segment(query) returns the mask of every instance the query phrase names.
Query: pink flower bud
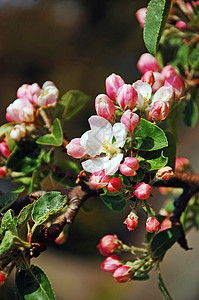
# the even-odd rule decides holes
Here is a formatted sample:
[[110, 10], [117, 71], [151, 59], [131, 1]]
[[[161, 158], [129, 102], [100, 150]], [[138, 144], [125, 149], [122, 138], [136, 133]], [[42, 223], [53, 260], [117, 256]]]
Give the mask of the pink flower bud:
[[136, 17], [142, 29], [144, 26], [144, 25], [146, 17], [147, 8], [145, 6], [144, 8], [140, 8], [136, 13]]
[[12, 129], [10, 133], [10, 137], [14, 140], [18, 141], [22, 139], [22, 138], [26, 136], [26, 128], [22, 125], [15, 125], [13, 129]]
[[171, 76], [167, 78], [164, 84], [164, 86], [168, 87], [171, 86], [173, 87], [174, 93], [176, 100], [177, 100], [181, 97], [182, 97], [185, 91], [185, 83], [183, 79], [180, 75], [171, 75]]
[[116, 252], [121, 246], [120, 241], [117, 237], [116, 235], [106, 235], [101, 239], [99, 245], [98, 243], [97, 247], [99, 251], [102, 255], [108, 256]]
[[119, 168], [121, 173], [126, 176], [135, 176], [136, 174], [136, 172], [139, 168], [139, 162], [137, 158], [131, 157], [127, 157], [124, 159], [124, 163], [120, 164]]
[[110, 255], [112, 256], [108, 256], [101, 264], [100, 267], [103, 271], [108, 272], [113, 272], [119, 267], [122, 265], [122, 261], [121, 260], [118, 256], [114, 255]]
[[86, 153], [83, 147], [81, 146], [80, 142], [80, 138], [75, 138], [70, 141], [70, 143], [66, 146], [67, 152], [67, 154], [75, 158], [82, 158]]
[[66, 241], [66, 234], [62, 231], [56, 239], [55, 238], [55, 243], [59, 245], [61, 245], [65, 243]]
[[6, 176], [7, 168], [6, 166], [1, 166], [0, 169], [0, 178], [2, 178]]
[[34, 101], [41, 93], [41, 89], [37, 83], [35, 83], [31, 85], [27, 84], [23, 84], [17, 91], [17, 97], [20, 98], [29, 100], [32, 103], [34, 103]]
[[167, 229], [172, 228], [172, 223], [170, 219], [168, 218], [166, 218], [162, 221], [160, 230], [162, 231]]
[[154, 78], [155, 79], [154, 83], [152, 87], [152, 91], [154, 92], [158, 90], [159, 88], [163, 86], [164, 82], [164, 79], [161, 73], [157, 72], [153, 72]]
[[35, 117], [34, 114], [35, 110], [31, 103], [26, 99], [20, 99], [22, 98], [18, 99], [17, 99], [7, 107], [7, 110], [6, 117], [9, 122], [33, 122]]
[[0, 273], [0, 287], [4, 284], [5, 280], [5, 276], [1, 271]]
[[145, 72], [141, 78], [142, 81], [145, 82], [146, 82], [152, 86], [153, 86], [154, 82], [155, 82], [155, 78], [154, 73], [153, 71], [148, 71], [146, 72]]
[[123, 283], [129, 281], [133, 275], [131, 271], [131, 267], [127, 266], [121, 266], [115, 270], [113, 274], [114, 279], [118, 282], [121, 283]]
[[134, 193], [137, 198], [141, 200], [143, 200], [147, 199], [150, 195], [152, 189], [150, 185], [143, 182], [142, 182], [135, 187], [135, 191]]
[[118, 92], [117, 99], [118, 104], [122, 107], [121, 108], [124, 110], [128, 108], [133, 109], [136, 104], [136, 103], [138, 96], [136, 91], [132, 86], [131, 84], [124, 84], [119, 88]]
[[[187, 12], [190, 16], [192, 16], [194, 11], [193, 12], [193, 8], [191, 4], [189, 3], [185, 3], [185, 5]], [[197, 1], [196, 0], [196, 2], [197, 2]], [[199, 4], [199, 1], [198, 2]]]
[[118, 89], [124, 84], [125, 84], [124, 80], [118, 75], [117, 75], [113, 73], [108, 77], [107, 77], [105, 82], [107, 95], [109, 96], [111, 100], [116, 101]]
[[49, 81], [48, 81], [43, 84], [40, 95], [35, 99], [34, 100], [34, 104], [39, 106], [44, 107], [55, 106], [59, 95], [59, 91], [58, 90], [55, 86], [53, 82]]
[[182, 29], [188, 28], [190, 27], [186, 24], [188, 23], [184, 23], [186, 22], [179, 20], [181, 21], [177, 21], [175, 26], [177, 27], [175, 28]]
[[172, 177], [173, 177], [174, 174], [172, 168], [168, 166], [164, 167], [163, 167], [159, 169], [156, 173], [155, 177], [157, 178], [155, 179], [162, 180], [168, 180]]
[[156, 58], [152, 55], [148, 53], [145, 53], [141, 55], [137, 63], [137, 66], [140, 72], [143, 74], [148, 71], [158, 72], [160, 69], [160, 67], [158, 63]]
[[156, 101], [153, 105], [153, 106], [150, 112], [149, 113], [149, 120], [163, 121], [168, 115], [170, 111], [170, 109], [167, 103], [163, 101], [159, 100], [161, 101]]
[[135, 113], [134, 113], [130, 110], [126, 110], [123, 114], [120, 120], [120, 122], [124, 124], [129, 132], [131, 133], [135, 131], [134, 130], [139, 126], [139, 116]]
[[113, 103], [108, 96], [104, 94], [101, 94], [97, 96], [95, 100], [95, 108], [98, 115], [110, 121], [114, 120], [115, 116], [115, 107]]
[[176, 158], [175, 165], [175, 171], [178, 172], [182, 172], [186, 170], [188, 166], [189, 168], [190, 164], [190, 161], [187, 159], [182, 157], [180, 158]]
[[4, 139], [0, 144], [0, 150], [3, 155], [7, 158], [10, 156], [11, 152], [10, 148], [8, 147], [7, 140], [5, 137]]
[[125, 221], [124, 220], [124, 224], [126, 224], [129, 231], [133, 230], [137, 227], [138, 223], [138, 216], [133, 212], [131, 212], [127, 217]]
[[116, 177], [115, 177], [111, 178], [111, 179], [106, 187], [108, 191], [108, 192], [112, 193], [116, 193], [120, 191], [122, 188], [123, 183], [121, 179]]
[[103, 187], [107, 186], [108, 182], [110, 181], [110, 177], [109, 175], [105, 175], [105, 171], [103, 170], [101, 171], [95, 172], [91, 174], [90, 178], [90, 182], [92, 186], [98, 189], [101, 188], [105, 188]]
[[151, 233], [155, 232], [155, 233], [159, 230], [160, 224], [158, 220], [156, 218], [152, 217], [148, 217], [147, 221], [146, 222], [146, 231]]
[[166, 65], [161, 71], [161, 75], [162, 75], [164, 81], [169, 77], [172, 75], [177, 74], [176, 70], [170, 65]]

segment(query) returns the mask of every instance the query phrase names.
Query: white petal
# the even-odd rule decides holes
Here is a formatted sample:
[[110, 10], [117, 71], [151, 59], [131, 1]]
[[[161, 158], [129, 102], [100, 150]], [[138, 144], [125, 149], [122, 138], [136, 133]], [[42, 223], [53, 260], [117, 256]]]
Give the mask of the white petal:
[[116, 139], [116, 141], [115, 145], [118, 147], [123, 147], [125, 143], [127, 134], [127, 130], [125, 125], [122, 123], [115, 123], [113, 126], [113, 134]]
[[157, 90], [154, 95], [151, 105], [153, 105], [155, 102], [160, 100], [163, 101], [167, 102], [169, 105], [169, 101], [172, 99], [174, 91], [173, 92], [173, 88], [172, 86], [166, 87], [167, 86], [163, 86]]
[[84, 170], [91, 173], [96, 172], [102, 170], [103, 170], [109, 166], [110, 165], [109, 160], [110, 159], [106, 156], [104, 157], [99, 157], [91, 159], [85, 160], [87, 161], [82, 162], [82, 166]]
[[152, 90], [151, 86], [147, 82], [143, 82], [140, 80], [139, 80], [134, 83], [133, 82], [133, 87], [134, 87], [138, 94], [138, 101], [137, 99], [136, 107], [139, 109], [145, 109], [149, 104], [149, 102], [151, 98]]
[[108, 141], [112, 141], [113, 135], [113, 131], [112, 126], [109, 121], [102, 117], [98, 116], [91, 116], [88, 121], [89, 121], [90, 126], [92, 131], [96, 133], [95, 134], [98, 138], [98, 139], [102, 141], [106, 139]]
[[105, 174], [108, 175], [112, 175], [116, 173], [119, 167], [120, 163], [121, 162], [123, 158], [123, 154], [121, 153], [114, 155], [110, 161], [109, 159], [109, 165], [105, 170]]
[[101, 152], [101, 148], [102, 148], [101, 144], [102, 142], [95, 133], [91, 130], [87, 131], [81, 136], [80, 142], [81, 146], [85, 149], [86, 153], [93, 157], [100, 154]]

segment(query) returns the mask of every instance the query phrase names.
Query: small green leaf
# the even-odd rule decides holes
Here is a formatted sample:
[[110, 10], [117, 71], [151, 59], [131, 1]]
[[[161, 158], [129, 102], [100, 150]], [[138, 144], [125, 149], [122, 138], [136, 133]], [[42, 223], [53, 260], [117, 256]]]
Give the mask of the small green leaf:
[[160, 38], [167, 20], [170, 8], [171, 2], [171, 0], [151, 0], [148, 5], [147, 7], [147, 11], [146, 18], [144, 26], [144, 40], [146, 47], [151, 54], [155, 56]]
[[47, 220], [49, 216], [57, 213], [63, 208], [66, 203], [66, 196], [62, 196], [61, 197], [60, 192], [48, 192], [45, 194], [37, 200], [33, 208], [32, 213], [32, 218], [37, 225], [37, 226], [42, 224], [43, 223]]
[[52, 133], [51, 134], [47, 134], [43, 136], [40, 137], [36, 142], [36, 143], [44, 145], [59, 146], [61, 146], [63, 141], [63, 135], [62, 128], [60, 122], [60, 121], [58, 118], [54, 120], [53, 125]]
[[196, 125], [198, 118], [198, 108], [195, 102], [191, 99], [189, 99], [191, 100], [184, 104], [183, 113], [183, 120], [186, 126], [190, 127], [194, 127]]
[[189, 57], [189, 62], [192, 68], [197, 71], [199, 70], [199, 44], [197, 44], [197, 46], [193, 49], [192, 50]]
[[31, 182], [29, 186], [28, 193], [28, 194], [32, 193], [32, 192], [40, 189], [41, 188], [40, 183], [40, 179], [39, 172], [36, 170], [34, 170], [32, 174]]
[[113, 196], [109, 196], [105, 194], [104, 194], [100, 195], [100, 196], [105, 205], [109, 207], [109, 209], [116, 211], [118, 211], [118, 212], [122, 210], [126, 207], [126, 202], [125, 198], [124, 198], [121, 193], [121, 195]]
[[172, 228], [162, 231], [161, 231], [154, 235], [153, 239], [151, 240], [150, 247], [154, 258], [157, 258], [163, 255], [179, 238], [181, 234], [180, 231], [174, 228]]
[[161, 168], [165, 166], [167, 164], [168, 160], [168, 158], [163, 156], [163, 151], [159, 150], [157, 150], [155, 151], [145, 152], [139, 151], [139, 153], [137, 157], [139, 161], [143, 161], [147, 163], [147, 170], [150, 171], [156, 170]]
[[176, 152], [176, 139], [173, 133], [169, 132], [170, 131], [165, 131], [165, 134], [167, 138], [168, 144], [169, 145], [165, 148], [164, 148], [163, 152], [165, 157], [168, 157], [168, 161], [167, 165], [171, 167], [174, 171], [175, 170], [175, 166]]
[[31, 203], [24, 207], [23, 208], [20, 212], [17, 219], [17, 227], [19, 228], [25, 224], [30, 218], [31, 216], [31, 212], [33, 208], [34, 203]]
[[5, 256], [11, 249], [14, 243], [13, 234], [12, 235], [11, 231], [6, 231], [5, 235], [0, 245], [0, 258]]
[[78, 90], [71, 90], [62, 96], [61, 101], [58, 102], [56, 109], [56, 116], [61, 119], [61, 121], [69, 120], [70, 119], [79, 111], [85, 106], [90, 99], [90, 97], [84, 93]]
[[4, 139], [5, 135], [11, 131], [16, 124], [15, 122], [11, 122], [4, 124], [1, 126], [0, 127], [0, 142]]
[[1, 224], [1, 232], [3, 233], [8, 230], [9, 230], [15, 235], [17, 235], [17, 231], [16, 224], [15, 220], [13, 220], [14, 214], [13, 210], [9, 209], [5, 214], [2, 219]]
[[38, 266], [32, 265], [29, 269], [23, 270], [16, 274], [16, 279], [15, 279], [17, 290], [18, 296], [19, 294], [19, 299], [24, 300], [36, 300], [34, 299], [43, 300], [55, 300], [55, 297], [54, 292], [48, 278], [42, 269], [41, 270]]
[[5, 210], [13, 204], [17, 198], [19, 193], [23, 192], [24, 188], [24, 186], [19, 187], [17, 190], [10, 191], [0, 196], [0, 211], [1, 213], [4, 209]]
[[149, 151], [158, 150], [168, 146], [168, 142], [165, 134], [163, 130], [156, 125], [146, 120], [141, 118], [140, 123], [136, 132], [136, 140], [137, 144], [134, 148], [144, 151]]

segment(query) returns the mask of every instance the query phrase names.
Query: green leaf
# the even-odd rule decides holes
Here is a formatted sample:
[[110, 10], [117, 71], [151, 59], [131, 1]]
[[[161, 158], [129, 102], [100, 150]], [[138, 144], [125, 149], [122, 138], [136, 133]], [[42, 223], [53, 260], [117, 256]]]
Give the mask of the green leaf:
[[34, 203], [31, 203], [24, 207], [23, 208], [20, 212], [17, 219], [17, 227], [19, 228], [25, 224], [30, 218], [31, 216], [31, 212], [33, 208]]
[[0, 127], [0, 142], [4, 139], [5, 135], [11, 131], [16, 124], [15, 122], [11, 122], [4, 124], [1, 126]]
[[13, 234], [12, 235], [11, 231], [6, 231], [5, 235], [0, 245], [0, 258], [5, 256], [11, 249], [14, 243]]
[[153, 258], [157, 258], [162, 256], [179, 238], [181, 234], [180, 231], [174, 228], [173, 228], [162, 231], [161, 231], [154, 235], [154, 236], [150, 244], [150, 247], [152, 252]]
[[155, 56], [160, 38], [167, 20], [170, 8], [171, 2], [171, 0], [151, 0], [148, 5], [147, 7], [147, 11], [146, 18], [144, 26], [144, 40], [146, 47], [151, 54]]
[[60, 121], [58, 118], [54, 120], [53, 125], [52, 133], [51, 134], [47, 134], [43, 136], [42, 136], [38, 139], [37, 139], [36, 143], [44, 145], [59, 146], [61, 146], [63, 141], [63, 135], [62, 128], [60, 122]]
[[21, 142], [18, 146], [16, 146], [14, 150], [9, 157], [7, 161], [7, 167], [13, 170], [13, 171], [29, 173], [33, 171], [38, 168], [41, 164], [42, 156], [44, 152], [44, 150], [38, 145], [33, 141], [27, 140]]
[[41, 270], [38, 266], [32, 265], [29, 269], [23, 270], [16, 274], [16, 279], [15, 279], [17, 290], [18, 295], [20, 300], [55, 300], [55, 296], [51, 285], [48, 278], [42, 269]]
[[40, 189], [41, 188], [40, 183], [40, 179], [39, 172], [36, 170], [34, 170], [32, 174], [32, 176], [28, 191], [28, 194], [32, 193], [32, 192]]
[[3, 234], [8, 230], [9, 230], [13, 233], [11, 234], [17, 235], [17, 231], [16, 224], [15, 220], [13, 220], [14, 214], [13, 210], [9, 209], [5, 214], [2, 219], [1, 224], [1, 231]]
[[105, 194], [104, 194], [100, 195], [100, 196], [105, 205], [109, 207], [109, 209], [116, 211], [118, 211], [118, 212], [122, 210], [126, 207], [126, 201], [122, 194], [121, 195], [113, 196], [109, 196]]
[[70, 119], [79, 111], [85, 106], [90, 99], [90, 97], [84, 93], [78, 90], [71, 90], [62, 96], [61, 101], [58, 102], [56, 109], [56, 116], [61, 119], [61, 121], [69, 120]]
[[189, 58], [189, 62], [192, 68], [197, 71], [199, 70], [199, 44], [197, 44], [197, 45], [191, 52]]
[[188, 63], [190, 54], [190, 48], [188, 44], [184, 43], [182, 44], [181, 44], [177, 52], [175, 64], [182, 66], [183, 68], [187, 68], [188, 67]]
[[163, 152], [165, 157], [168, 157], [168, 160], [167, 165], [171, 167], [174, 171], [175, 170], [175, 166], [176, 152], [176, 139], [173, 133], [169, 132], [170, 131], [165, 131], [165, 134], [167, 138], [168, 144], [169, 145], [165, 148], [164, 148]]
[[194, 127], [196, 125], [198, 118], [198, 108], [195, 102], [191, 99], [186, 103], [184, 105], [182, 117], [183, 117], [183, 120], [186, 126], [190, 127]]
[[63, 208], [66, 203], [66, 196], [62, 196], [61, 197], [60, 192], [48, 192], [45, 194], [37, 200], [33, 208], [32, 213], [32, 218], [37, 225], [37, 226], [42, 224], [43, 223], [47, 220], [49, 216], [57, 213]]
[[10, 191], [0, 196], [0, 211], [1, 213], [4, 209], [5, 210], [13, 204], [17, 198], [19, 193], [23, 192], [24, 188], [24, 186], [19, 187], [17, 190]]
[[147, 163], [147, 170], [150, 171], [156, 170], [161, 168], [165, 166], [167, 164], [168, 160], [168, 158], [163, 156], [163, 151], [159, 150], [154, 151], [146, 152], [139, 151], [139, 153], [137, 157], [140, 162], [144, 161], [145, 162]]
[[158, 150], [168, 146], [168, 144], [166, 136], [163, 130], [156, 125], [146, 120], [141, 118], [139, 126], [136, 132], [136, 136], [135, 136], [137, 144], [134, 148], [144, 151], [149, 151]]

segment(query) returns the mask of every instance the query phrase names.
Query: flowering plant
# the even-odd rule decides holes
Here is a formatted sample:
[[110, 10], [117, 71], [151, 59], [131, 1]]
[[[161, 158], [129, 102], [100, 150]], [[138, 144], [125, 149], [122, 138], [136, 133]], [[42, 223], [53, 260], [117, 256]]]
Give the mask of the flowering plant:
[[[60, 98], [58, 88], [49, 80], [41, 87], [36, 83], [22, 85], [17, 92], [17, 99], [7, 107], [6, 116], [8, 122], [0, 127], [0, 148], [1, 156], [0, 177], [9, 177], [18, 188], [0, 196], [0, 287], [16, 266], [16, 279], [17, 293], [20, 299], [40, 298], [45, 299], [55, 299], [52, 288], [44, 272], [38, 267], [31, 264], [31, 259], [38, 256], [53, 241], [62, 244], [65, 240], [66, 225], [72, 224], [82, 204], [91, 197], [98, 196], [109, 209], [119, 212], [128, 207], [129, 213], [124, 222], [128, 230], [134, 230], [139, 226], [138, 217], [146, 220], [146, 235], [144, 248], [124, 244], [116, 235], [105, 235], [97, 246], [101, 254], [107, 257], [100, 267], [107, 272], [113, 272], [114, 279], [121, 283], [131, 280], [148, 280], [150, 271], [155, 265], [158, 272], [159, 287], [167, 299], [172, 299], [161, 278], [160, 265], [167, 250], [176, 242], [186, 250], [190, 250], [185, 235], [186, 231], [195, 226], [198, 230], [198, 206], [199, 176], [191, 173], [190, 162], [184, 158], [176, 158], [176, 133], [174, 124], [177, 120], [177, 113], [181, 114], [186, 125], [192, 127], [196, 125], [198, 114], [196, 101], [197, 96], [199, 67], [198, 29], [199, 1], [165, 1], [150, 0], [147, 8], [140, 9], [136, 15], [140, 24], [144, 29], [144, 40], [149, 53], [141, 54], [137, 66], [142, 74], [141, 79], [127, 84], [120, 75], [113, 73], [106, 78], [105, 83], [106, 94], [99, 94], [95, 100], [96, 115], [89, 117], [90, 130], [71, 140], [67, 136], [64, 130], [64, 122], [75, 116], [89, 101], [90, 97], [78, 90], [69, 91]], [[163, 193], [171, 192], [172, 196], [158, 213], [152, 207], [151, 195], [158, 186]], [[58, 191], [47, 191], [42, 189], [42, 182], [48, 175], [64, 187]], [[173, 45], [174, 41], [178, 44], [175, 55], [168, 60], [164, 55], [164, 49]], [[64, 160], [57, 160], [61, 149], [68, 153]], [[123, 260], [122, 252], [129, 252], [133, 257]], [[41, 283], [37, 285], [38, 277], [42, 278]], [[181, 188], [180, 192], [176, 194], [175, 188]], [[34, 291], [30, 285], [30, 280], [35, 287]], [[25, 196], [19, 196], [24, 191]]]

